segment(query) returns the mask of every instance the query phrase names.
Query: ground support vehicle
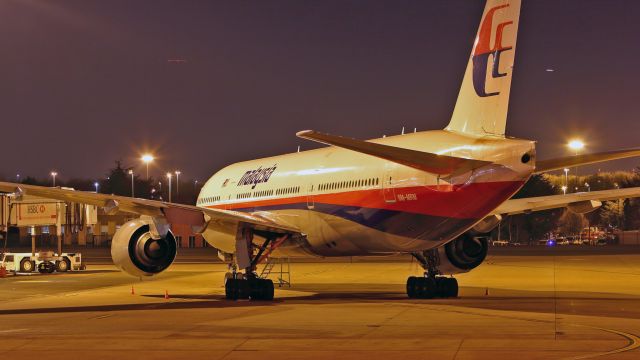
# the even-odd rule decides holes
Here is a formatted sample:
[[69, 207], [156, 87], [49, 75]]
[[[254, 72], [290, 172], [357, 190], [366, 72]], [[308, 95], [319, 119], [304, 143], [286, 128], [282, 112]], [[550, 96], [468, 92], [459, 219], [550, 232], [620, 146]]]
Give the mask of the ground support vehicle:
[[59, 255], [53, 252], [25, 253], [12, 253], [8, 252], [3, 254], [1, 258], [0, 266], [5, 267], [6, 270], [16, 273], [30, 273], [36, 271], [43, 273], [61, 272], [85, 270], [86, 266], [82, 261], [82, 257], [81, 253], [63, 253]]

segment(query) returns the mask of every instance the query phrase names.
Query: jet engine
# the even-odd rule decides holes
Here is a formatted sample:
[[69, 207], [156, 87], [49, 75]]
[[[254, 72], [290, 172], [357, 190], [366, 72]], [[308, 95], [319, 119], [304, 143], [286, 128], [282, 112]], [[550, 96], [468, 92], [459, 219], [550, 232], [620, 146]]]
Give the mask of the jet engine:
[[163, 271], [171, 265], [175, 258], [177, 251], [177, 244], [174, 236], [168, 229], [165, 235], [151, 235], [157, 231], [152, 231], [155, 227], [151, 220], [140, 218], [125, 223], [115, 234], [112, 240], [111, 253], [114, 264], [121, 270], [133, 276], [140, 277], [149, 277], [157, 274]]
[[438, 248], [439, 270], [444, 274], [448, 274], [465, 273], [477, 267], [485, 260], [488, 250], [488, 244], [489, 238], [488, 234], [481, 234], [473, 231], [469, 231], [450, 242]]

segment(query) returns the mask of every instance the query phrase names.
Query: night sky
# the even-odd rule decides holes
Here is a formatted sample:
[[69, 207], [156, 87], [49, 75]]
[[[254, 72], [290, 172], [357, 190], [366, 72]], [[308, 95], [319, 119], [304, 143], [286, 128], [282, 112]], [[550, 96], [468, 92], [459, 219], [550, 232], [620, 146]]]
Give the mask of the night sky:
[[[228, 163], [317, 146], [295, 137], [296, 130], [313, 129], [365, 139], [399, 133], [403, 126], [422, 130], [443, 128], [449, 121], [484, 5], [483, 0], [387, 0], [257, 1], [1, 0], [0, 5], [0, 112], [2, 127], [0, 176], [14, 177], [16, 173], [44, 178], [55, 168], [63, 180], [72, 177], [99, 178], [120, 158], [126, 165], [139, 165], [138, 156], [149, 149], [160, 157], [152, 169], [154, 175], [179, 168], [187, 178], [204, 179]], [[523, 0], [507, 135], [538, 140], [539, 159], [567, 155], [564, 145], [573, 134], [585, 138], [589, 152], [640, 146], [640, 0]], [[611, 163], [606, 169], [631, 168], [640, 160]]]

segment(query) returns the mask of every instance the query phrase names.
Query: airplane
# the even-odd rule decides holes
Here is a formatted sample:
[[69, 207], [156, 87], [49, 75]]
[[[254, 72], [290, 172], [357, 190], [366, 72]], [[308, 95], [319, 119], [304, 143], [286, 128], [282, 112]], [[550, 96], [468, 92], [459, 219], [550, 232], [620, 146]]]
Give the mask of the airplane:
[[581, 214], [596, 209], [603, 201], [640, 196], [640, 187], [528, 198], [510, 199], [532, 175], [579, 165], [639, 156], [640, 148], [536, 160], [536, 141], [505, 136], [505, 131], [521, 2], [517, 0], [487, 0], [450, 123], [444, 130], [423, 131], [364, 141], [310, 130], [298, 132], [298, 137], [330, 145], [322, 148], [236, 163], [221, 169], [206, 182], [193, 206], [159, 201], [5, 182], [0, 183], [0, 190], [20, 196], [24, 194], [100, 206], [109, 214], [121, 211], [141, 215], [122, 226], [113, 236], [111, 253], [115, 265], [128, 274], [143, 278], [159, 274], [171, 265], [177, 253], [176, 240], [170, 229], [172, 224], [188, 224], [219, 252], [219, 256], [232, 268], [225, 280], [226, 299], [273, 300], [274, 294], [273, 281], [257, 276], [256, 266], [268, 257], [331, 257], [411, 254], [424, 267], [424, 275], [408, 277], [406, 286], [409, 298], [458, 297], [458, 282], [451, 275], [472, 270], [484, 262], [488, 249], [488, 234], [507, 215], [564, 207]]

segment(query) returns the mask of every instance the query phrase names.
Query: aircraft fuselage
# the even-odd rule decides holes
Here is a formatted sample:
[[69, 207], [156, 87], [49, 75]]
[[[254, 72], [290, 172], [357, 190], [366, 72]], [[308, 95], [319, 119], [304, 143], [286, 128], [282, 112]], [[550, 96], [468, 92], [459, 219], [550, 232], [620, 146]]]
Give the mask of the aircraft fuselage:
[[[203, 187], [198, 199], [198, 206], [256, 213], [264, 210], [266, 216], [274, 217], [299, 228], [306, 237], [284, 244], [279, 249], [279, 255], [355, 256], [388, 254], [426, 250], [442, 245], [468, 230], [521, 188], [534, 169], [535, 157], [535, 145], [534, 141], [493, 137], [473, 137], [443, 130], [438, 130], [386, 137], [370, 141], [388, 145], [444, 155], [489, 161], [493, 164], [453, 177], [432, 174], [354, 151], [333, 147], [293, 153], [232, 164], [213, 175]], [[214, 247], [232, 253], [235, 247], [235, 237], [218, 232], [204, 232], [204, 237]], [[531, 159], [523, 163], [525, 154]]]

